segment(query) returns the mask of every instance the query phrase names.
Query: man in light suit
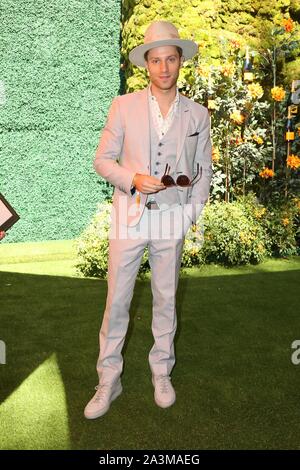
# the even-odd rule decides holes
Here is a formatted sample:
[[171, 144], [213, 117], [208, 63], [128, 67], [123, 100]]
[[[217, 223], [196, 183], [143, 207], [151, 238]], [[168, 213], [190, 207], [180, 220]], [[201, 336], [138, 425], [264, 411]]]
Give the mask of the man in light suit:
[[149, 361], [154, 389], [154, 399], [157, 405], [163, 408], [171, 406], [176, 398], [170, 375], [175, 362], [174, 339], [177, 324], [176, 317], [176, 295], [184, 238], [191, 224], [196, 222], [208, 198], [212, 171], [212, 165], [209, 115], [206, 108], [180, 94], [176, 85], [180, 68], [185, 60], [193, 57], [199, 51], [196, 42], [181, 39], [175, 26], [167, 21], [155, 21], [147, 28], [143, 44], [133, 49], [128, 57], [135, 66], [146, 67], [150, 80], [149, 86], [143, 90], [114, 98], [108, 116], [95, 156], [94, 167], [98, 174], [114, 185], [112, 221], [109, 239], [108, 290], [104, 315], [100, 332], [100, 350], [97, 368], [99, 379], [95, 394], [86, 407], [84, 413], [86, 418], [93, 419], [107, 413], [111, 403], [122, 392], [121, 375], [123, 368], [122, 351], [129, 321], [129, 310], [135, 282], [145, 247], [148, 247], [153, 299], [152, 326], [154, 344], [149, 354]]

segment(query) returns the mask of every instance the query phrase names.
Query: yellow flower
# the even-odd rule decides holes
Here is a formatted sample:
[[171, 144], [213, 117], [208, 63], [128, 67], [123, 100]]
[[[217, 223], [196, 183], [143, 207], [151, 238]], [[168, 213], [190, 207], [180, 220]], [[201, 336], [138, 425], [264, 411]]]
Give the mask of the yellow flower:
[[290, 221], [288, 218], [283, 218], [282, 220], [282, 224], [285, 226], [289, 225]]
[[294, 197], [296, 198], [293, 198], [293, 202], [294, 201], [299, 213], [300, 213], [300, 199], [298, 197]]
[[262, 87], [259, 83], [252, 83], [247, 86], [248, 90], [249, 93], [251, 97], [255, 99], [256, 98], [261, 98], [263, 95], [264, 91]]
[[233, 110], [235, 111], [231, 114], [230, 115], [230, 119], [236, 123], [236, 124], [240, 125], [244, 122], [245, 118], [246, 117], [242, 115], [240, 111], [236, 110]]
[[208, 78], [210, 74], [210, 67], [206, 65], [202, 64], [203, 65], [198, 66], [196, 70], [196, 71], [201, 77]]
[[250, 245], [251, 243], [251, 241], [254, 237], [250, 234], [248, 234], [243, 231], [242, 230], [239, 234], [239, 235], [241, 242], [247, 245]]
[[270, 178], [274, 176], [274, 174], [273, 170], [268, 168], [264, 168], [259, 174], [259, 176], [265, 179], [266, 179]]
[[255, 217], [258, 219], [260, 219], [266, 212], [266, 208], [264, 207], [260, 209], [256, 209], [254, 213]]
[[240, 240], [243, 242], [245, 242], [247, 239], [247, 235], [246, 233], [242, 231], [242, 232], [239, 233]]
[[230, 40], [230, 46], [234, 49], [240, 49], [241, 47], [241, 43], [237, 40], [234, 39]]
[[260, 242], [257, 247], [257, 248], [259, 252], [263, 252], [264, 251], [264, 247]]
[[216, 162], [218, 162], [220, 160], [220, 156], [219, 149], [214, 147], [212, 149], [212, 160]]
[[206, 104], [209, 106], [207, 106], [209, 110], [213, 110], [217, 108], [216, 103], [216, 101], [214, 100], [208, 99], [208, 103]]
[[205, 41], [201, 41], [197, 43], [198, 45], [198, 47], [199, 49], [207, 46], [207, 43]]
[[263, 140], [261, 137], [255, 134], [252, 136], [252, 138], [256, 143], [260, 145], [263, 144], [264, 141]]
[[291, 168], [292, 169], [296, 169], [300, 167], [300, 158], [298, 156], [291, 154], [293, 155], [289, 155], [286, 162], [287, 162], [287, 166]]
[[275, 101], [283, 101], [283, 100], [285, 97], [285, 90], [281, 87], [275, 86], [275, 87], [271, 89], [271, 93], [272, 97]]
[[290, 18], [288, 19], [284, 19], [283, 22], [283, 26], [286, 32], [291, 32], [294, 28], [294, 23], [292, 19]]
[[235, 71], [235, 64], [231, 63], [227, 63], [221, 67], [221, 72], [223, 75], [228, 77], [233, 75]]

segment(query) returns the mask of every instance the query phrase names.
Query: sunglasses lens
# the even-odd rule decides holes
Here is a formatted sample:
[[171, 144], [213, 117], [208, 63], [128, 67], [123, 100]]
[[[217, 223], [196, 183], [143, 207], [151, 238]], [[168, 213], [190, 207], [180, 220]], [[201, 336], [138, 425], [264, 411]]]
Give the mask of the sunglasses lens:
[[170, 186], [175, 185], [175, 183], [172, 177], [168, 175], [164, 175], [161, 180], [162, 183], [166, 186]]
[[190, 182], [189, 178], [185, 175], [180, 175], [177, 179], [177, 185], [182, 186], [187, 186], [191, 183]]

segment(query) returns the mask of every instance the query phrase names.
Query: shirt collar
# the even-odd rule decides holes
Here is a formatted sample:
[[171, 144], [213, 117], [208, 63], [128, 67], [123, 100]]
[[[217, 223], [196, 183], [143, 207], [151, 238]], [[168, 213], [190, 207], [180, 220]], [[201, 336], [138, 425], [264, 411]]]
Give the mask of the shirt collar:
[[[180, 97], [178, 88], [176, 85], [176, 94], [174, 99], [171, 105], [171, 107], [173, 103], [175, 107], [178, 102]], [[152, 96], [151, 87], [151, 82], [148, 86], [148, 94], [149, 100], [153, 99], [153, 100], [157, 101], [155, 96], [153, 94]]]

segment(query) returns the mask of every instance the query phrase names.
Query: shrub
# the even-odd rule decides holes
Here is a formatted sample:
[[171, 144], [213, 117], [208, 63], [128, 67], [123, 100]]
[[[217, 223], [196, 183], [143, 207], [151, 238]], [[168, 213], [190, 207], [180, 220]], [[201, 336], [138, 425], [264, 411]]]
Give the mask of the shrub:
[[[111, 219], [110, 215], [111, 211], [111, 202], [98, 204], [97, 212], [93, 217], [90, 224], [83, 232], [77, 241], [77, 261], [75, 266], [77, 270], [87, 277], [99, 277], [103, 279], [107, 279], [108, 263], [108, 254], [109, 242], [108, 238]], [[141, 279], [147, 271], [148, 272], [150, 268], [148, 260], [148, 252], [146, 248], [144, 253], [138, 275]]]
[[265, 228], [269, 239], [270, 249], [273, 256], [288, 256], [295, 255], [299, 252], [299, 248], [297, 245], [297, 236], [299, 236], [299, 202], [292, 200], [287, 200], [280, 204], [267, 207], [266, 211], [261, 221], [262, 226]]
[[[267, 208], [257, 202], [254, 194], [250, 194], [231, 203], [216, 202], [205, 207], [203, 215], [198, 221], [187, 233], [184, 245], [181, 268], [196, 266], [206, 263], [216, 263], [230, 266], [251, 263], [258, 263], [264, 260], [269, 254], [278, 255], [291, 255], [297, 252], [296, 236], [297, 232], [295, 218], [299, 212], [299, 201], [292, 201], [287, 205], [276, 208]], [[76, 267], [84, 276], [106, 278], [107, 274], [108, 252], [108, 235], [110, 224], [111, 203], [100, 205], [90, 224], [84, 231], [77, 242], [78, 256]], [[150, 269], [148, 258], [148, 250], [146, 249], [143, 256], [138, 276], [143, 277]]]
[[236, 201], [231, 203], [219, 202], [206, 206], [204, 220], [204, 243], [202, 249], [202, 254], [204, 262], [209, 263], [213, 262], [226, 265], [235, 265], [261, 262], [268, 254], [268, 242], [265, 230], [255, 218], [247, 209], [242, 201]]
[[93, 217], [90, 224], [83, 232], [77, 242], [77, 262], [75, 268], [85, 276], [105, 278], [107, 274], [108, 252], [108, 234], [110, 223], [110, 215], [111, 203], [99, 204], [97, 212]]
[[254, 217], [265, 231], [268, 249], [272, 256], [289, 256], [297, 254], [298, 251], [297, 240], [299, 233], [300, 200], [298, 198], [274, 197], [267, 205], [258, 204], [255, 196], [252, 192], [246, 196], [238, 199], [243, 205], [249, 217]]

